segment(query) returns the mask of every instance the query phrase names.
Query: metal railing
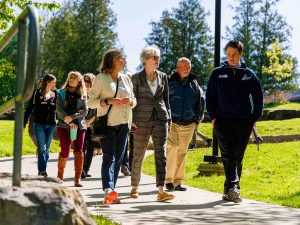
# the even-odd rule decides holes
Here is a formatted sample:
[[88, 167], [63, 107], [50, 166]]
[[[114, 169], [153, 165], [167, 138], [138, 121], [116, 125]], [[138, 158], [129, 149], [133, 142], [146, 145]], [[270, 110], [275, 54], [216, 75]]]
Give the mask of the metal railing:
[[[38, 56], [40, 41], [40, 37], [38, 17], [38, 10], [33, 6], [27, 6], [25, 10], [20, 15], [16, 21], [6, 33], [0, 41], [0, 52], [7, 46], [14, 36], [18, 33], [17, 69], [16, 70], [17, 79], [15, 97], [0, 106], [0, 115], [2, 115], [15, 107], [15, 118], [14, 141], [14, 152], [13, 175], [13, 186], [21, 186], [21, 171], [22, 149], [22, 139], [24, 116], [24, 102], [30, 99], [34, 89], [35, 81], [37, 77], [38, 60]], [[27, 27], [29, 31], [28, 42], [27, 44]]]

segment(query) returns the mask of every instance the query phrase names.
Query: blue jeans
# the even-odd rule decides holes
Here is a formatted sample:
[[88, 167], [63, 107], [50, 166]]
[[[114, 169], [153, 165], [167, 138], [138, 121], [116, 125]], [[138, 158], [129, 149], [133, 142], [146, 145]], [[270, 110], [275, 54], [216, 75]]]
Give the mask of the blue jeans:
[[103, 152], [103, 161], [101, 170], [102, 180], [102, 186], [103, 190], [109, 188], [113, 190], [115, 189], [116, 184], [118, 176], [126, 148], [127, 148], [127, 140], [129, 132], [128, 124], [123, 124], [115, 126], [109, 126], [108, 129], [106, 138], [101, 139], [101, 144]]
[[57, 126], [55, 125], [46, 125], [42, 124], [34, 123], [33, 126], [38, 148], [38, 173], [45, 172], [46, 172], [47, 162], [48, 162], [50, 149], [51, 144], [55, 127]]

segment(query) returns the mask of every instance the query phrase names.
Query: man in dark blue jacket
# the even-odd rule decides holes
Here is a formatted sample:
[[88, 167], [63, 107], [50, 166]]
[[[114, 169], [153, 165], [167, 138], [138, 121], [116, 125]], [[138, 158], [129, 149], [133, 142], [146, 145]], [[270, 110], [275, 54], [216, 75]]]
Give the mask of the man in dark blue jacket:
[[172, 73], [169, 79], [169, 98], [171, 110], [172, 124], [168, 135], [167, 154], [166, 188], [169, 190], [186, 191], [186, 188], [181, 186], [184, 176], [185, 157], [186, 155], [188, 146], [194, 132], [195, 126], [203, 119], [204, 105], [204, 99], [201, 95], [202, 91], [197, 82], [196, 76], [191, 73], [191, 63], [189, 59], [185, 58], [180, 58], [177, 63], [177, 70]]
[[241, 202], [240, 193], [240, 187], [239, 183], [242, 170], [242, 162], [252, 129], [255, 123], [262, 114], [263, 100], [262, 88], [258, 79], [254, 72], [248, 68], [241, 61], [243, 50], [243, 44], [239, 41], [234, 40], [227, 43], [225, 49], [227, 60], [224, 65], [213, 70], [208, 85], [206, 95], [206, 101], [207, 111], [212, 121], [212, 125], [220, 146], [222, 159], [226, 178], [224, 185], [224, 191], [223, 200], [227, 200], [237, 202]]

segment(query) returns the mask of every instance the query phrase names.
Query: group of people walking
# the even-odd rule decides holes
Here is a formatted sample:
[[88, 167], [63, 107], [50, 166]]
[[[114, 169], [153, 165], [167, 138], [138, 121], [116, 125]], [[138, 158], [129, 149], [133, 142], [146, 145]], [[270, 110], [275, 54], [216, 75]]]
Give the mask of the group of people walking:
[[[99, 75], [88, 74], [82, 75], [75, 71], [70, 72], [63, 87], [56, 92], [55, 87], [56, 78], [52, 75], [48, 74], [44, 76], [40, 88], [34, 92], [26, 111], [24, 126], [27, 122], [30, 115], [33, 119], [33, 125], [38, 151], [38, 175], [47, 176], [47, 164], [52, 137], [57, 119], [57, 132], [61, 148], [58, 160], [58, 177], [62, 182], [64, 178], [64, 171], [69, 155], [72, 142], [74, 150], [75, 186], [82, 187], [81, 178], [90, 176], [89, 171], [96, 143], [92, 139], [93, 134], [91, 128], [97, 117], [108, 115], [106, 136], [101, 139], [101, 146], [103, 153], [103, 159], [101, 171], [102, 187], [104, 194], [103, 204], [120, 203], [116, 189], [118, 176], [123, 159], [127, 157], [128, 136], [131, 130], [132, 162], [130, 166], [131, 172], [131, 187], [130, 196], [138, 199], [142, 164], [149, 141], [151, 136], [154, 148], [156, 174], [157, 200], [162, 201], [172, 200], [175, 196], [170, 191], [186, 191], [186, 187], [182, 186], [187, 149], [196, 127], [203, 118], [205, 101], [202, 90], [197, 81], [197, 76], [191, 72], [191, 61], [186, 57], [179, 58], [176, 67], [170, 76], [158, 70], [160, 61], [160, 49], [155, 46], [147, 46], [141, 52], [140, 59], [143, 70], [131, 76], [122, 73], [126, 64], [126, 60], [122, 51], [115, 49], [108, 50], [104, 55], [99, 71]], [[237, 41], [231, 41], [225, 49], [229, 63], [213, 71], [207, 87], [206, 103], [208, 112], [213, 122], [220, 144], [226, 178], [224, 189], [225, 200], [235, 201], [239, 196], [239, 183], [243, 154], [247, 146], [246, 140], [250, 135], [250, 129], [261, 114], [262, 106], [262, 96], [259, 81], [253, 72], [239, 62], [242, 54], [241, 43]], [[237, 65], [232, 62], [231, 57], [235, 63], [238, 59]]]

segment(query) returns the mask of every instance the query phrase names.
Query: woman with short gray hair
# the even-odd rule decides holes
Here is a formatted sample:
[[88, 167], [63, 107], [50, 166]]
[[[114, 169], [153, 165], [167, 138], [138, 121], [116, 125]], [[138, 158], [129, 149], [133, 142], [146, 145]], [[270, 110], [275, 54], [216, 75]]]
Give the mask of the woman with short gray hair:
[[156, 171], [156, 185], [158, 188], [157, 201], [165, 201], [174, 199], [173, 195], [163, 191], [166, 173], [166, 155], [165, 157], [168, 128], [168, 124], [170, 121], [170, 113], [169, 96], [167, 75], [157, 70], [160, 60], [160, 49], [156, 46], [148, 46], [143, 49], [140, 55], [141, 63], [144, 68], [141, 72], [133, 75], [132, 79], [134, 96], [135, 94], [137, 101], [137, 105], [133, 112], [133, 122], [137, 127], [138, 131], [134, 133], [134, 146], [132, 168], [131, 181], [132, 189], [130, 194], [132, 198], [138, 198], [138, 186], [140, 182], [142, 164], [150, 137], [151, 134], [154, 146], [154, 150]]

